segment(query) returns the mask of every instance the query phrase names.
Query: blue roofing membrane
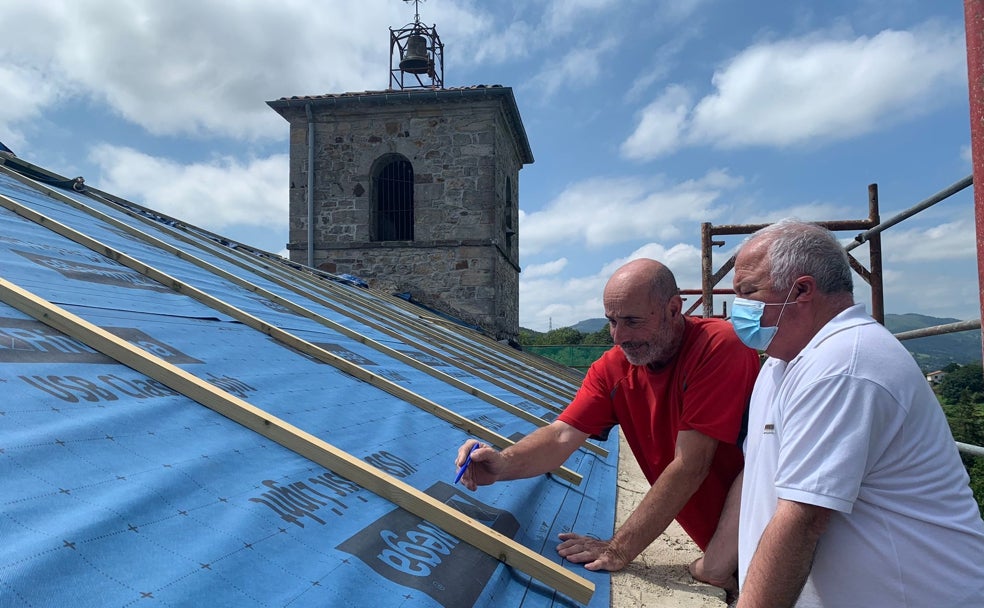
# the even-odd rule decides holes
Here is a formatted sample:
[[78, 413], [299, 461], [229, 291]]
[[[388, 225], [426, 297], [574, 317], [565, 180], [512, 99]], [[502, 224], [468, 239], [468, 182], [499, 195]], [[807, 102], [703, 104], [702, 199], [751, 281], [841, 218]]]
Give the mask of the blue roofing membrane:
[[[579, 602], [361, 485], [206, 407], [190, 397], [24, 313], [3, 300], [0, 309], [0, 606], [473, 606], [577, 606]], [[615, 434], [597, 450], [579, 449], [564, 466], [583, 478], [579, 485], [553, 474], [468, 491], [453, 483], [456, 448], [481, 428], [513, 441], [554, 418], [576, 391], [576, 378], [463, 327], [428, 318], [405, 302], [228, 242], [96, 191], [56, 190], [0, 169], [0, 278], [277, 417], [498, 532], [556, 564], [557, 534], [570, 530], [606, 538], [613, 533], [618, 446]], [[596, 586], [588, 606], [609, 606], [610, 576], [566, 563], [562, 566]], [[464, 425], [427, 410], [433, 403], [470, 422]], [[120, 254], [136, 262], [140, 272], [118, 262]]]

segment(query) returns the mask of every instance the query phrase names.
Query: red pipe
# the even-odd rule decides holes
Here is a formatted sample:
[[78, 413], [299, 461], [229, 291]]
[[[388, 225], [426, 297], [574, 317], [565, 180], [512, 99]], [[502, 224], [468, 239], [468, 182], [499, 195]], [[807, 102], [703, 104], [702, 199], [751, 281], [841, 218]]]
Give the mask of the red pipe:
[[[973, 168], [976, 230], [976, 238], [978, 265], [979, 306], [984, 319], [984, 0], [965, 0], [965, 26], [967, 46], [968, 87], [969, 91], [971, 144]], [[984, 358], [984, 341], [982, 341], [982, 358]]]

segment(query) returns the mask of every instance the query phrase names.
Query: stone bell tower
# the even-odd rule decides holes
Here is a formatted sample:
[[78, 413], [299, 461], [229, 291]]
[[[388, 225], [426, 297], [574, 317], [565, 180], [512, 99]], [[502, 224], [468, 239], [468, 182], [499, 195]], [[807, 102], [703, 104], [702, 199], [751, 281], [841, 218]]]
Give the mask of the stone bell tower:
[[420, 303], [482, 328], [498, 340], [518, 337], [518, 236], [519, 170], [534, 160], [512, 90], [499, 85], [443, 88], [443, 46], [434, 27], [422, 27], [417, 14], [414, 23], [390, 32], [390, 86], [387, 90], [283, 98], [267, 103], [290, 124], [290, 171], [289, 250], [291, 260], [335, 273], [359, 276], [372, 288], [410, 296]]

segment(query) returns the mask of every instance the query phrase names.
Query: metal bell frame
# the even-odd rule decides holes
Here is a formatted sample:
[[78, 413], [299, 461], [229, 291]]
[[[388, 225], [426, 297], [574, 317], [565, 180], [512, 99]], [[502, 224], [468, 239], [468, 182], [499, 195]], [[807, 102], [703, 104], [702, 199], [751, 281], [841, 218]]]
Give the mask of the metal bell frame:
[[[434, 25], [427, 29], [418, 20], [399, 29], [390, 28], [390, 89], [408, 89], [423, 88], [440, 89], [444, 88], [444, 60], [443, 53], [444, 47]], [[405, 78], [408, 73], [413, 79]], [[395, 66], [393, 57], [397, 58]]]

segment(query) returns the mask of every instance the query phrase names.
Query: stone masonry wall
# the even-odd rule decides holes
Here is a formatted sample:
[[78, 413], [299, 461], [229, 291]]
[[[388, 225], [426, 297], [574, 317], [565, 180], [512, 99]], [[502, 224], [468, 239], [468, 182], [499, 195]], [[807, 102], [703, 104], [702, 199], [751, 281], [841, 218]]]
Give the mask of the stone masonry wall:
[[[512, 231], [518, 227], [518, 173], [522, 164], [498, 99], [464, 103], [435, 102], [346, 106], [342, 111], [315, 108], [315, 163], [314, 198], [315, 220], [315, 266], [331, 272], [352, 274], [366, 280], [372, 288], [396, 293], [409, 292], [422, 303], [480, 326], [499, 339], [518, 337], [518, 238], [507, 238], [504, 231], [511, 222]], [[374, 165], [390, 155], [402, 155], [414, 168], [414, 241], [371, 242], [370, 235], [373, 208], [372, 179]], [[307, 120], [303, 108], [287, 115], [291, 125], [290, 192], [290, 258], [307, 264]], [[507, 183], [511, 193], [510, 222], [506, 218]]]

